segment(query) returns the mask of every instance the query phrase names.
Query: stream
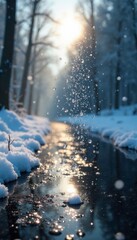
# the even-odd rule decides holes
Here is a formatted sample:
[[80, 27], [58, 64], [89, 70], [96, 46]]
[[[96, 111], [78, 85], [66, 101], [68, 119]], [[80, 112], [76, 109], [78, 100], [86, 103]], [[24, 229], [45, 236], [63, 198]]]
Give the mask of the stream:
[[[52, 123], [52, 133], [45, 137], [47, 143], [37, 154], [41, 160], [41, 164], [39, 168], [35, 169], [29, 174], [25, 173], [15, 182], [7, 184], [10, 194], [8, 198], [0, 201], [0, 240], [31, 240], [35, 239], [48, 240], [77, 240], [81, 239], [86, 240], [137, 240], [137, 153], [133, 151], [115, 149], [112, 144], [106, 140], [100, 138], [92, 135], [87, 131], [75, 126], [71, 126], [61, 123]], [[72, 195], [79, 195], [84, 203], [80, 205], [68, 205], [67, 200]]]

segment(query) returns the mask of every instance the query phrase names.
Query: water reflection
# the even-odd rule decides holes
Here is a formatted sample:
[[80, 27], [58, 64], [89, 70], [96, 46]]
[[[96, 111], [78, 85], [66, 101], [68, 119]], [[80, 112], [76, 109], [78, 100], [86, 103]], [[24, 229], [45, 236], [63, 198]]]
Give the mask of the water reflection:
[[123, 148], [118, 148], [118, 150], [124, 154], [127, 159], [136, 160], [137, 160], [137, 152], [131, 149], [130, 150]]
[[[73, 236], [74, 239], [79, 239], [81, 233], [84, 240], [114, 240], [118, 239], [133, 240], [137, 239], [137, 223], [136, 219], [137, 205], [137, 162], [127, 158], [118, 149], [114, 149], [112, 145], [101, 141], [97, 138], [90, 136], [81, 129], [76, 127], [74, 129], [62, 124], [54, 124], [52, 136], [47, 136], [47, 144], [40, 154], [43, 163], [40, 168], [34, 171], [29, 176], [24, 174], [24, 178], [20, 178], [20, 181], [10, 185], [11, 193], [14, 192], [9, 198], [8, 202], [0, 204], [1, 208], [0, 217], [5, 220], [0, 223], [0, 239], [12, 239], [19, 238], [24, 240], [33, 239], [47, 239], [51, 240], [58, 239], [62, 240]], [[72, 194], [78, 194], [85, 203], [78, 206], [68, 206], [65, 202]]]
[[[124, 155], [127, 159], [136, 160], [137, 158], [137, 151], [130, 149], [124, 148], [116, 147], [120, 152], [124, 154]], [[104, 142], [110, 144], [111, 143], [112, 144], [111, 140], [106, 137], [104, 137], [94, 133], [93, 135], [95, 139], [96, 138], [99, 139]]]
[[[94, 216], [93, 220], [94, 224], [93, 236], [97, 239], [111, 239], [115, 239], [121, 236], [125, 236], [124, 239], [137, 239], [135, 238], [137, 231], [136, 227], [132, 233], [131, 222], [133, 222], [136, 226], [136, 219], [132, 209], [136, 211], [137, 195], [135, 189], [137, 181], [137, 163], [130, 160], [124, 158], [123, 154], [120, 154], [118, 150], [113, 150], [111, 146], [105, 143], [99, 144], [99, 155], [96, 155], [95, 158], [96, 169], [98, 168], [100, 172], [100, 177], [99, 175], [96, 179], [94, 175], [90, 174], [90, 178], [91, 180], [91, 175], [94, 176], [92, 181], [94, 188], [92, 187], [90, 188], [92, 193], [95, 193], [91, 196], [94, 203]], [[88, 175], [85, 175], [84, 183], [89, 182]], [[86, 159], [89, 159], [88, 155]], [[100, 235], [97, 237], [98, 233]], [[84, 219], [80, 220], [83, 221]], [[85, 225], [86, 228], [86, 222]]]

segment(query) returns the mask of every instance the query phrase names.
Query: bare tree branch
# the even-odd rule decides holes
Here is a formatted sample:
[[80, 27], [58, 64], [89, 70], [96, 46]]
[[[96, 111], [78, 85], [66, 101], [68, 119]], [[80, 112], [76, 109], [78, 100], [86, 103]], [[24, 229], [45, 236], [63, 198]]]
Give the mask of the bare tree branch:
[[41, 45], [52, 47], [57, 49], [58, 47], [53, 44], [54, 43], [48, 42], [44, 42], [40, 41], [38, 42], [32, 43], [32, 46]]
[[35, 16], [44, 16], [49, 19], [53, 22], [57, 24], [60, 24], [60, 22], [56, 20], [48, 13], [37, 13], [39, 12], [35, 13]]
[[38, 75], [44, 68], [48, 66], [49, 62], [49, 61], [45, 63], [39, 70], [35, 72], [35, 75]]

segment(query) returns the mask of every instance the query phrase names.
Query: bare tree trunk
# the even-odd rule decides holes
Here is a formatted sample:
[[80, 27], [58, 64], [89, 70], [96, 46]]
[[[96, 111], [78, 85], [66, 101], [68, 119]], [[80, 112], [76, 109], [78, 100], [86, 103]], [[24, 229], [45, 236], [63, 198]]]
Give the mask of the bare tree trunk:
[[38, 115], [39, 111], [39, 107], [41, 92], [40, 94], [40, 90], [38, 90], [37, 93], [36, 98], [35, 111], [35, 115]]
[[[136, 56], [136, 62], [137, 60], [137, 22], [136, 9], [137, 11], [136, 6], [136, 1], [135, 0], [131, 0], [130, 2], [132, 10], [133, 18], [133, 35], [135, 43], [135, 46], [136, 50], [135, 48]], [[135, 103], [137, 102], [137, 98], [136, 96]]]
[[0, 68], [0, 108], [4, 107], [8, 109], [9, 109], [9, 98], [10, 82], [11, 76], [12, 64], [14, 48], [14, 39], [15, 27], [16, 19], [15, 21], [16, 9], [16, 0], [7, 0], [6, 3], [6, 13], [5, 26], [4, 43], [4, 47], [2, 53], [1, 63]]
[[[32, 104], [33, 94], [34, 82], [33, 83], [30, 83], [29, 96], [28, 109], [28, 114], [32, 114]], [[33, 74], [32, 72], [32, 76], [35, 76]], [[33, 77], [33, 82], [34, 80], [34, 79]]]
[[136, 50], [137, 52], [137, 37], [136, 24], [136, 19], [137, 21], [136, 16], [136, 5], [135, 0], [131, 0], [130, 2], [132, 10], [133, 18], [133, 34], [135, 42]]
[[13, 70], [13, 76], [12, 74], [13, 80], [13, 87], [12, 85], [13, 91], [13, 95], [12, 98], [13, 96], [13, 101], [15, 101], [16, 103], [17, 99], [17, 71], [16, 67], [17, 61], [17, 54], [15, 50], [13, 60], [14, 67]]
[[16, 63], [17, 63], [16, 58], [16, 51], [14, 51], [13, 62], [13, 66], [12, 71], [10, 84], [9, 99], [9, 108], [11, 108], [11, 109], [16, 111], [17, 103], [17, 78]]
[[[33, 94], [35, 82], [36, 75], [35, 77], [36, 67], [36, 58], [37, 52], [36, 54], [37, 46], [38, 45], [34, 45], [33, 52], [32, 66], [31, 68], [32, 76], [33, 84], [30, 85], [29, 91], [29, 95], [28, 110], [28, 114], [31, 114], [32, 112], [32, 108]], [[41, 29], [41, 26], [40, 28], [38, 24], [37, 28], [37, 32], [35, 38], [35, 42], [37, 42], [39, 37], [39, 33]], [[39, 22], [36, 23], [39, 24]]]
[[33, 92], [35, 80], [35, 74], [36, 62], [35, 57], [36, 59], [36, 47], [34, 47], [34, 52], [33, 56], [34, 58], [31, 69], [32, 75], [32, 81], [34, 82], [30, 83], [29, 97], [28, 110], [28, 114], [31, 114], [32, 110], [32, 104], [33, 96]]
[[122, 25], [122, 21], [119, 21], [118, 26], [118, 31], [117, 46], [117, 58], [116, 69], [115, 84], [115, 95], [114, 108], [117, 109], [119, 108], [119, 103], [120, 93], [121, 75], [121, 52], [120, 48], [121, 42], [121, 35]]
[[37, 6], [37, 5], [39, 2], [39, 0], [35, 0], [33, 4], [33, 6], [31, 22], [29, 34], [29, 39], [26, 53], [24, 65], [24, 70], [23, 72], [22, 81], [20, 93], [19, 103], [23, 105], [24, 103], [24, 101], [26, 93], [27, 84], [27, 80], [29, 69], [31, 53], [32, 45], [33, 32], [34, 26], [35, 17]]
[[105, 86], [104, 97], [107, 99], [105, 107], [106, 109], [106, 107], [110, 110], [112, 109], [113, 103], [113, 80], [112, 71], [113, 67], [112, 64], [112, 60], [111, 60], [107, 63], [109, 67], [108, 78], [107, 76], [108, 80], [107, 78], [108, 81], [106, 81]]
[[96, 60], [96, 34], [95, 30], [94, 15], [94, 0], [90, 0], [91, 8], [91, 17], [90, 19], [92, 39], [91, 45], [92, 55], [92, 62], [91, 67], [93, 86], [94, 95], [95, 105], [95, 112], [97, 115], [100, 109], [99, 98], [99, 93], [98, 82], [96, 78], [97, 73]]

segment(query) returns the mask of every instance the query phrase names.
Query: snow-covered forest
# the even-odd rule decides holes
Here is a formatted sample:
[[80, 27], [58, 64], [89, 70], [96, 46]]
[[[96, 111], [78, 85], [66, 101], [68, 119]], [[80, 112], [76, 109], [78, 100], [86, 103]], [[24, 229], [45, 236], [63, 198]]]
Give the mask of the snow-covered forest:
[[[99, 1], [93, 0], [77, 1], [73, 9], [73, 14], [69, 12], [66, 16], [60, 14], [49, 0], [0, 0], [0, 56], [1, 60], [0, 65], [0, 104], [1, 112], [9, 110], [14, 112], [16, 120], [18, 113], [21, 122], [29, 114], [48, 116], [50, 118], [54, 118], [70, 116], [83, 116], [88, 114], [101, 116], [103, 110], [107, 110], [107, 115], [112, 115], [114, 110], [119, 110], [121, 107], [132, 106], [128, 112], [132, 115], [137, 115], [137, 104], [137, 67], [136, 69], [137, 62], [137, 0], [127, 0], [123, 1], [115, 0], [105, 0]], [[124, 146], [136, 149], [136, 137], [133, 145], [129, 136], [127, 142]], [[9, 120], [6, 120], [7, 128], [13, 129], [9, 124]], [[10, 142], [8, 134], [6, 140]], [[2, 123], [1, 129], [5, 128]], [[9, 134], [10, 130], [5, 133]], [[3, 114], [10, 114], [6, 112]]]
[[63, 72], [61, 76], [62, 80], [58, 89], [61, 93], [59, 97], [60, 103], [58, 105], [59, 110], [57, 110], [58, 114], [63, 115], [72, 115], [90, 113], [94, 113], [98, 114], [101, 109], [119, 109], [120, 106], [130, 105], [137, 102], [136, 88], [137, 86], [136, 76], [137, 68], [136, 70], [137, 60], [137, 28], [136, 24], [137, 8], [137, 2], [132, 0], [118, 1], [104, 0], [99, 2], [96, 7], [96, 1], [85, 1], [80, 4], [78, 8], [78, 11], [84, 25], [84, 31], [81, 41], [78, 41], [76, 46], [74, 47], [74, 51], [69, 52], [69, 69], [67, 73]]
[[[72, 42], [66, 43], [67, 60], [62, 58], [62, 54], [58, 46], [60, 39], [56, 30], [62, 24], [63, 20], [59, 20], [52, 8], [51, 2], [47, 0], [39, 0], [33, 1], [29, 0], [21, 1], [8, 1], [0, 0], [0, 23], [1, 27], [0, 36], [0, 49], [1, 65], [0, 70], [1, 107], [5, 106], [16, 111], [24, 111], [30, 113], [43, 115], [47, 113], [47, 108], [51, 116], [59, 116], [92, 113], [98, 114], [102, 109], [117, 109], [121, 106], [130, 105], [137, 102], [136, 90], [137, 38], [137, 28], [136, 24], [137, 10], [137, 5], [136, 0], [115, 1], [111, 0], [94, 1], [90, 0], [82, 1], [78, 1], [75, 6], [75, 14], [82, 27], [82, 33]], [[50, 105], [45, 108], [44, 101], [48, 101]], [[55, 67], [60, 70], [55, 74], [53, 70]], [[6, 15], [6, 7], [9, 12], [7, 12], [7, 21], [5, 21]], [[70, 38], [73, 38], [74, 33], [70, 33]], [[60, 62], [62, 62], [63, 68], [60, 67]]]
[[[50, 38], [48, 26], [49, 22], [55, 22], [51, 15], [49, 7], [47, 7], [46, 1], [42, 1], [38, 0], [34, 1], [28, 0], [22, 1], [18, 1], [0, 1], [0, 17], [1, 21], [0, 44], [1, 44], [0, 49], [1, 63], [0, 70], [1, 68], [0, 74], [1, 82], [0, 80], [1, 101], [0, 106], [9, 109], [11, 109], [17, 112], [22, 112], [24, 111], [30, 114], [32, 110], [32, 105], [34, 105], [33, 113], [37, 114], [38, 112], [40, 97], [42, 90], [43, 86], [43, 82], [46, 67], [50, 61], [50, 57], [48, 53], [48, 50], [53, 44]], [[45, 25], [47, 25], [47, 29], [44, 31]]]

